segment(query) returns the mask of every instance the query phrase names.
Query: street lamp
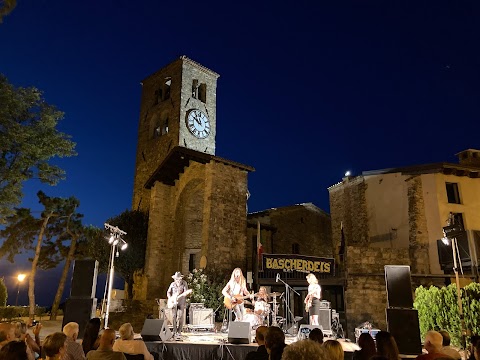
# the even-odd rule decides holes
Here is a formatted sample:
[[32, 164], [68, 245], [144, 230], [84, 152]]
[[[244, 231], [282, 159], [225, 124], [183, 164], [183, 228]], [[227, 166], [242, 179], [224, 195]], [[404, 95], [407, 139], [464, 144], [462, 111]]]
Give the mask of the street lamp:
[[122, 235], [126, 235], [127, 233], [115, 226], [105, 223], [104, 225], [106, 230], [110, 231], [110, 235], [108, 238], [108, 242], [111, 246], [110, 258], [109, 263], [109, 273], [107, 278], [107, 282], [106, 289], [108, 288], [108, 292], [106, 302], [105, 299], [105, 292], [104, 295], [104, 299], [103, 303], [106, 304], [105, 311], [104, 324], [104, 328], [108, 328], [109, 313], [111, 300], [111, 296], [114, 276], [114, 259], [120, 255], [118, 249], [122, 250], [122, 251], [126, 249], [128, 245], [121, 237]]
[[20, 285], [24, 280], [26, 278], [26, 274], [22, 273], [21, 273], [17, 275], [17, 294], [15, 304], [16, 307], [18, 305], [18, 301], [20, 289]]

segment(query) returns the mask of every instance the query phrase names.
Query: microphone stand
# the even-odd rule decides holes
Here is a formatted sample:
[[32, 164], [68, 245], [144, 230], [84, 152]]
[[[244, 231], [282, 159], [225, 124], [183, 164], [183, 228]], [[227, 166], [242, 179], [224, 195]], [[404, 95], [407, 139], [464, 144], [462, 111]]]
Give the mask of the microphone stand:
[[293, 320], [294, 317], [290, 308], [290, 297], [291, 295], [290, 290], [292, 291], [299, 296], [300, 296], [300, 294], [284, 281], [281, 279], [280, 274], [277, 274], [277, 276], [276, 280], [281, 281], [285, 286], [285, 293], [286, 293], [284, 298], [286, 310], [285, 311], [285, 319], [286, 329], [290, 328], [289, 327], [289, 318]]

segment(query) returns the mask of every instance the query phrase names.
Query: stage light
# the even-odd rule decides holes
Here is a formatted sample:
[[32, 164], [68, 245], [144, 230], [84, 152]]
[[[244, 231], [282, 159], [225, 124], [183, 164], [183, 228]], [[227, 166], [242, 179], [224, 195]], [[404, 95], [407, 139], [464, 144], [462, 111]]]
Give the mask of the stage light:
[[450, 240], [446, 237], [444, 237], [440, 240], [442, 240], [443, 244], [448, 245], [446, 246], [450, 245]]
[[116, 237], [112, 234], [109, 239], [109, 244], [112, 244], [114, 242], [115, 238]]
[[120, 240], [116, 239], [113, 241], [113, 245], [117, 245], [119, 241]]
[[121, 247], [121, 250], [125, 250], [128, 246], [129, 245], [125, 242]]
[[345, 174], [346, 177], [351, 176], [351, 171], [346, 171]]

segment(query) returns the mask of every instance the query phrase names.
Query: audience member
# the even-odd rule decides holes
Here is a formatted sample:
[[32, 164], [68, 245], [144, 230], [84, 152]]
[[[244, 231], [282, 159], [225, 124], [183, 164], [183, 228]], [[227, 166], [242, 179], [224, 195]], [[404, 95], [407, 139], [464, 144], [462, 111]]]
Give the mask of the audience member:
[[119, 329], [120, 340], [115, 341], [113, 346], [113, 350], [129, 354], [144, 354], [144, 360], [154, 360], [153, 356], [148, 350], [143, 340], [134, 340], [134, 331], [132, 325], [129, 323], [124, 323]]
[[82, 346], [85, 356], [89, 351], [98, 349], [99, 343], [99, 335], [101, 322], [99, 318], [90, 319], [85, 328], [82, 344]]
[[315, 329], [312, 329], [309, 335], [309, 339], [314, 341], [320, 344], [323, 344], [324, 340], [324, 335], [321, 329], [317, 328], [313, 328]]
[[0, 349], [0, 360], [28, 360], [27, 349], [26, 343], [22, 341], [11, 341], [6, 344]]
[[384, 331], [381, 331], [376, 334], [375, 338], [377, 353], [378, 356], [382, 356], [388, 360], [400, 360], [398, 348], [395, 340], [392, 335], [388, 332]]
[[0, 348], [7, 344], [9, 342], [13, 340], [15, 340], [15, 328], [13, 324], [6, 322], [4, 323], [0, 323]]
[[476, 360], [480, 360], [480, 341], [476, 341], [474, 348], [473, 346], [473, 351], [474, 359]]
[[309, 339], [305, 339], [296, 342], [286, 347], [284, 351], [281, 359], [284, 360], [330, 360], [329, 351], [316, 341], [312, 341]]
[[46, 337], [43, 343], [43, 350], [46, 356], [46, 360], [62, 360], [65, 353], [66, 347], [65, 345], [67, 336], [61, 332], [56, 332], [51, 334]]
[[281, 329], [275, 326], [268, 327], [267, 333], [265, 337], [265, 346], [269, 355], [269, 360], [280, 360], [282, 356], [283, 351], [286, 346], [285, 341], [285, 335]]
[[436, 331], [428, 331], [425, 336], [424, 347], [428, 354], [419, 355], [416, 359], [419, 360], [431, 360], [439, 358], [444, 358], [449, 356], [442, 352], [442, 343], [443, 339], [441, 334]]
[[373, 356], [376, 354], [376, 349], [374, 340], [370, 334], [368, 333], [362, 333], [359, 338], [358, 341], [358, 345], [360, 348], [360, 350], [355, 351], [353, 355], [353, 360], [368, 360]]
[[66, 343], [66, 348], [65, 355], [63, 360], [85, 360], [85, 355], [83, 350], [82, 345], [76, 342], [79, 332], [79, 327], [78, 323], [74, 322], [68, 322], [63, 328], [63, 333], [67, 336]]
[[87, 356], [87, 360], [126, 360], [125, 355], [121, 352], [113, 351], [113, 346], [115, 342], [116, 335], [115, 330], [111, 329], [105, 329], [101, 335], [99, 345], [97, 350], [92, 350], [88, 352]]
[[451, 341], [450, 336], [448, 332], [444, 330], [439, 331], [443, 339], [442, 342], [442, 346], [441, 352], [446, 355], [456, 360], [460, 360], [461, 356], [459, 352], [450, 346]]
[[327, 351], [329, 360], [343, 360], [344, 358], [344, 351], [342, 345], [336, 340], [326, 340], [322, 345]]
[[16, 340], [22, 341], [26, 343], [27, 347], [27, 354], [29, 360], [35, 360], [35, 353], [41, 354], [41, 346], [39, 336], [39, 330], [34, 329], [35, 341], [27, 332], [27, 323], [18, 321], [14, 323], [15, 335]]
[[469, 353], [470, 354], [468, 360], [475, 360], [474, 351], [475, 347], [477, 343], [480, 339], [480, 336], [478, 335], [472, 335], [470, 338]]
[[256, 329], [256, 333], [255, 338], [258, 345], [258, 347], [256, 351], [252, 351], [248, 353], [245, 359], [246, 360], [268, 360], [269, 356], [267, 350], [265, 346], [265, 338], [268, 331], [268, 327], [264, 326], [260, 326]]

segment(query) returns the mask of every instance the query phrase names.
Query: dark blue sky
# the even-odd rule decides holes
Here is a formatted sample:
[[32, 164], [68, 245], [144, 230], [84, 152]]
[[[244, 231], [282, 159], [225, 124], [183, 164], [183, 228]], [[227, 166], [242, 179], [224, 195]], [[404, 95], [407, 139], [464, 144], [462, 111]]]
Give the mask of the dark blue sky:
[[[0, 71], [16, 86], [35, 86], [44, 91], [45, 98], [66, 114], [59, 128], [73, 136], [79, 156], [58, 161], [67, 171], [67, 179], [55, 188], [44, 188], [48, 195], [75, 196], [80, 200], [86, 223], [102, 226], [104, 221], [130, 207], [131, 203], [141, 87], [139, 81], [183, 54], [220, 74], [217, 91], [217, 155], [256, 167], [256, 172], [249, 175], [249, 210], [253, 211], [310, 201], [329, 212], [327, 187], [341, 180], [347, 169], [357, 174], [364, 170], [441, 161], [456, 161], [454, 154], [467, 148], [479, 148], [480, 120], [480, 3], [473, 1], [440, 1], [406, 2], [372, 1], [287, 2], [131, 1], [126, 0], [89, 2], [36, 0], [21, 1], [0, 27]], [[31, 182], [25, 188], [25, 205], [35, 209], [39, 183]]]

